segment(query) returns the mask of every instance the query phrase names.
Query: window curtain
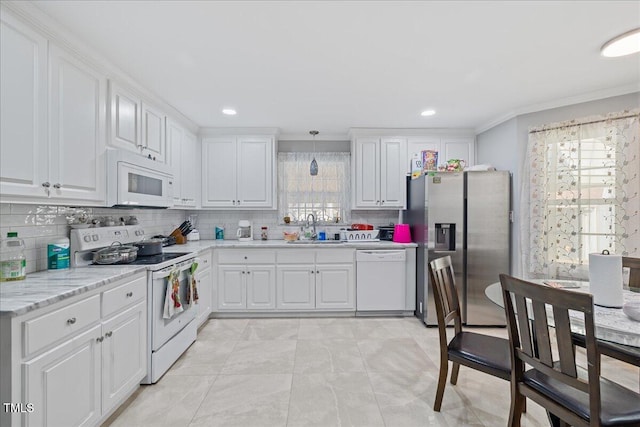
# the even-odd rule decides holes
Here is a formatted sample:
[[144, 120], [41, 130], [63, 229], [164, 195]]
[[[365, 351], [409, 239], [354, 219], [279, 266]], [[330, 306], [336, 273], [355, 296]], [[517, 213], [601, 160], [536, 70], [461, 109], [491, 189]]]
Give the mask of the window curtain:
[[[323, 223], [343, 223], [349, 220], [350, 208], [350, 154], [342, 152], [321, 152], [317, 153], [303, 152], [286, 152], [278, 154], [279, 217], [289, 216], [292, 222], [305, 221], [308, 214], [314, 213], [318, 222]], [[318, 164], [319, 173], [315, 176], [310, 176], [310, 165], [314, 155]]]
[[522, 270], [527, 278], [565, 278], [588, 279], [588, 254], [605, 250], [624, 256], [640, 256], [640, 109], [602, 116], [546, 125], [530, 129], [521, 191], [521, 214]]

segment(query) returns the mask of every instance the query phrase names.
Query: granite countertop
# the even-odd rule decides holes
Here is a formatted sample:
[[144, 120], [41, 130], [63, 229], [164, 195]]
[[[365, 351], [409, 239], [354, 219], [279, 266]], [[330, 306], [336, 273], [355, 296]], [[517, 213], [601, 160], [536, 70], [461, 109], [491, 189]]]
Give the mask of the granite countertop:
[[[21, 315], [82, 293], [92, 290], [146, 270], [148, 266], [140, 265], [91, 266], [52, 271], [42, 271], [29, 273], [24, 281], [4, 282], [0, 285], [0, 317], [11, 317]], [[289, 243], [283, 240], [256, 240], [248, 242], [240, 242], [236, 240], [202, 240], [192, 241], [182, 245], [175, 245], [164, 248], [164, 252], [192, 252], [198, 254], [209, 249], [224, 248], [269, 248], [273, 249], [282, 248], [316, 248], [399, 249], [417, 247], [415, 243], [404, 244], [385, 241], [368, 242], [318, 243]]]

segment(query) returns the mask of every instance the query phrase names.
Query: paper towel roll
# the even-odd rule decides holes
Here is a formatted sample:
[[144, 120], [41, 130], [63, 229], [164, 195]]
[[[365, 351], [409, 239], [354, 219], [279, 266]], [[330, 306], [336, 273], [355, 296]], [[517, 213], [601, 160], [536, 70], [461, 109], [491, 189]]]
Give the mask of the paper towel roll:
[[622, 274], [622, 256], [608, 253], [608, 251], [603, 251], [604, 253], [593, 253], [589, 254], [589, 273], [590, 291], [593, 296], [594, 304], [602, 306], [620, 308], [623, 304], [623, 296], [622, 289], [623, 285]]

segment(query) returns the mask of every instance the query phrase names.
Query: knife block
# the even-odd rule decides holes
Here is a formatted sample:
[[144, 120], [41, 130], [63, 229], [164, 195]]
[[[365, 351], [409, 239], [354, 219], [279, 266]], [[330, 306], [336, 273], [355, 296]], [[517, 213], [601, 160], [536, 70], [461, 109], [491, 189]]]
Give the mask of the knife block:
[[177, 229], [176, 229], [169, 235], [175, 237], [176, 243], [177, 244], [186, 244], [187, 242], [187, 238]]

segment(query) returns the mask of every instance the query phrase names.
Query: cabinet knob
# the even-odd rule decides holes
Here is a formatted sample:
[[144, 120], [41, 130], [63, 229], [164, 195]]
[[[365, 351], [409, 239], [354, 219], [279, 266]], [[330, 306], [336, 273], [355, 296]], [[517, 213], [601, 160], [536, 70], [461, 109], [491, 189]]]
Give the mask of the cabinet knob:
[[96, 339], [97, 342], [102, 342], [104, 339], [104, 337], [102, 336], [97, 338]]
[[316, 270], [316, 274], [319, 274], [320, 273], [319, 270]]
[[383, 200], [382, 199], [381, 204], [384, 204], [386, 202]]
[[240, 200], [237, 200], [237, 204], [239, 205], [240, 204]]
[[245, 261], [247, 258], [248, 260], [247, 256], [244, 256]]
[[59, 189], [63, 186], [59, 183], [57, 183], [52, 186], [56, 189]]
[[126, 295], [126, 297], [131, 297], [133, 296], [133, 292], [127, 292]]
[[245, 271], [242, 271], [242, 274], [245, 274]]
[[52, 185], [48, 182], [44, 182], [43, 184], [42, 182], [42, 187], [47, 188], [48, 188]]
[[108, 331], [110, 332], [105, 333], [105, 337], [107, 337], [107, 338], [112, 336], [113, 332], [112, 331]]
[[311, 274], [315, 274], [316, 273], [312, 270], [311, 269]]
[[74, 324], [76, 323], [76, 319], [77, 318], [73, 317], [67, 320], [67, 324]]
[[250, 271], [247, 271], [247, 274], [250, 274]]

